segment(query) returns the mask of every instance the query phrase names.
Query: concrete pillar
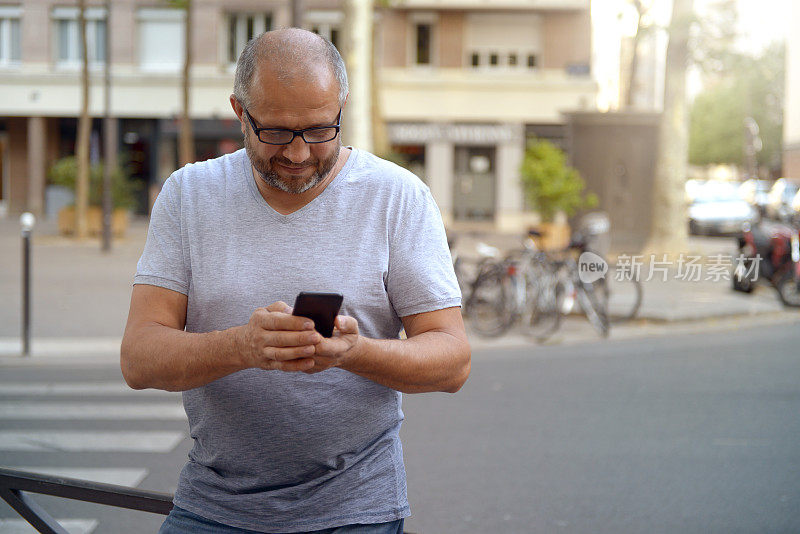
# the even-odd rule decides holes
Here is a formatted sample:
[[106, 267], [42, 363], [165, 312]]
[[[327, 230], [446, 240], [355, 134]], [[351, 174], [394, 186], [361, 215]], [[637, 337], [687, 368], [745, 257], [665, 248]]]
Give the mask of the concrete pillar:
[[498, 144], [496, 155], [496, 177], [497, 183], [496, 208], [496, 225], [498, 230], [515, 232], [519, 231], [526, 225], [531, 223], [530, 214], [525, 214], [524, 193], [520, 181], [519, 169], [523, 159], [525, 150], [524, 137], [524, 125], [520, 124], [506, 125], [514, 129], [513, 137]]
[[453, 198], [454, 176], [454, 149], [451, 141], [433, 140], [426, 143], [425, 152], [425, 173], [433, 196], [441, 212], [445, 224], [450, 225], [453, 220]]
[[46, 143], [46, 126], [44, 117], [29, 117], [27, 130], [28, 148], [28, 171], [26, 209], [38, 217], [43, 214], [45, 179]]

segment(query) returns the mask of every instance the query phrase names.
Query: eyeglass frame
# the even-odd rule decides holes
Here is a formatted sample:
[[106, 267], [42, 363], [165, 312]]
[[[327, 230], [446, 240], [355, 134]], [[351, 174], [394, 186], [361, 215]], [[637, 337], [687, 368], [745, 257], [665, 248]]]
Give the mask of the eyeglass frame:
[[[336, 120], [336, 124], [328, 126], [321, 126], [313, 127], [297, 130], [282, 128], [271, 128], [267, 127], [263, 128], [258, 127], [246, 107], [243, 106], [243, 109], [259, 142], [274, 146], [282, 146], [291, 144], [298, 135], [307, 144], [320, 144], [332, 141], [339, 135], [341, 127], [341, 119], [342, 107], [338, 112]], [[292, 136], [288, 142], [282, 143], [270, 143], [261, 139], [259, 133], [267, 130], [272, 131], [291, 132]], [[333, 128], [336, 130], [335, 135], [326, 141], [308, 141], [303, 134], [308, 131], [326, 129]]]

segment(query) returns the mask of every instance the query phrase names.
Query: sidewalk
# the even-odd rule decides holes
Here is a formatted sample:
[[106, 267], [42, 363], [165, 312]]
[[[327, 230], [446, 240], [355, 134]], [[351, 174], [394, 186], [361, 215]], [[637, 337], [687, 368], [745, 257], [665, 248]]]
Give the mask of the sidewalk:
[[[126, 239], [114, 240], [111, 254], [101, 253], [99, 238], [80, 242], [58, 236], [54, 221], [39, 221], [34, 229], [32, 255], [32, 351], [35, 358], [95, 357], [116, 360], [127, 316], [132, 280], [146, 237], [147, 219], [141, 218], [133, 220]], [[800, 311], [784, 308], [773, 290], [762, 286], [750, 295], [732, 292], [729, 280], [689, 282], [676, 279], [673, 269], [665, 282], [657, 277], [644, 283], [644, 297], [638, 321], [612, 329], [612, 339], [656, 331], [661, 325], [690, 324], [700, 321], [729, 319], [733, 321], [759, 316], [768, 321], [800, 320]], [[0, 220], [0, 358], [7, 362], [20, 360], [21, 246], [19, 225], [16, 216]], [[734, 238], [692, 238], [687, 253], [707, 255], [734, 253]], [[554, 338], [554, 342], [600, 339], [584, 319], [567, 319], [564, 331]], [[483, 340], [473, 337], [476, 346], [503, 346], [509, 343], [530, 343], [511, 335], [505, 339]], [[505, 249], [519, 245], [519, 238], [514, 236], [488, 236], [488, 243]], [[456, 243], [461, 250], [474, 245], [469, 239], [461, 239]]]

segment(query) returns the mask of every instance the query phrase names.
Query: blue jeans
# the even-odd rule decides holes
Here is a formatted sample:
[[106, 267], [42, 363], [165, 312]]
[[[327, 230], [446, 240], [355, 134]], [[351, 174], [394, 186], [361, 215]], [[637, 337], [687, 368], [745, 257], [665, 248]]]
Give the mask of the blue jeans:
[[[159, 534], [264, 534], [266, 533], [234, 527], [215, 522], [178, 507], [174, 506], [167, 518], [159, 530]], [[314, 531], [305, 534], [403, 534], [404, 519], [399, 520], [386, 523], [372, 524], [355, 524]]]

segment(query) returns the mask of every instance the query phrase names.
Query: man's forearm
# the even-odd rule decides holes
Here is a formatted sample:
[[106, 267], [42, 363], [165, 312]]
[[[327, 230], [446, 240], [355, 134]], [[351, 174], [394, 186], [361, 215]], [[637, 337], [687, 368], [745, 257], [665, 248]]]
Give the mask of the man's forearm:
[[152, 388], [173, 391], [184, 391], [207, 384], [217, 379], [247, 367], [242, 358], [240, 327], [235, 327], [227, 330], [204, 333], [190, 333], [158, 324], [141, 325], [124, 336], [121, 349], [121, 368], [126, 382], [134, 389]]
[[417, 393], [437, 391], [456, 392], [465, 383], [470, 371], [470, 348], [468, 342], [447, 332], [431, 331], [403, 340], [380, 340], [361, 337], [354, 350], [354, 354], [341, 365], [342, 368], [378, 383], [405, 393]]

